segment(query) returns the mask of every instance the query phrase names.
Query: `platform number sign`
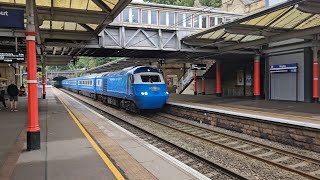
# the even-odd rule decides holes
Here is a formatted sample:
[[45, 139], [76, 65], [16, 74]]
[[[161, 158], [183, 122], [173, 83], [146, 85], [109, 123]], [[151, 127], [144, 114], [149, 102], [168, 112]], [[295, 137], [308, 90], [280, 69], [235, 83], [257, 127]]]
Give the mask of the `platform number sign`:
[[271, 65], [270, 68], [270, 73], [297, 73], [298, 71], [298, 64], [296, 63], [292, 63], [294, 64], [283, 64]]

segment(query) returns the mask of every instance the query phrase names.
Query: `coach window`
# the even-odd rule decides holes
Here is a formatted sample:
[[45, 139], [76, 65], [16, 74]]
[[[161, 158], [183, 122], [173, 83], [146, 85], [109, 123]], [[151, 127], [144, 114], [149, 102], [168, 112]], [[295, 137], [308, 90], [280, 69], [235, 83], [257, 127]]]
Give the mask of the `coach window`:
[[175, 13], [171, 12], [168, 13], [169, 17], [168, 21], [169, 19], [169, 26], [174, 26], [175, 22]]
[[167, 16], [166, 18], [167, 13], [165, 12], [160, 12], [160, 25], [167, 25]]
[[127, 8], [126, 7], [123, 11], [123, 22], [130, 22], [129, 19], [129, 9]]
[[156, 25], [158, 24], [158, 16], [157, 11], [152, 10], [151, 13], [151, 24]]
[[139, 9], [132, 9], [132, 22], [135, 23], [139, 23]]
[[142, 10], [142, 18], [141, 16], [142, 20], [142, 24], [149, 24], [148, 18], [149, 16], [148, 17], [148, 13], [149, 15], [148, 10]]

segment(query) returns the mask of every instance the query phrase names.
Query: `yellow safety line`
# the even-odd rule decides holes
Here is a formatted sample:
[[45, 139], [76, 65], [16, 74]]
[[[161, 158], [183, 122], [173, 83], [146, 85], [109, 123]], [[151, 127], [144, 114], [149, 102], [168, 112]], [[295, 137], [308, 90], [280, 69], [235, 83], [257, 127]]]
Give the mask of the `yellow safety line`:
[[61, 100], [59, 96], [57, 96], [60, 101], [61, 101], [65, 108], [68, 112], [74, 121], [78, 126], [79, 128], [85, 136], [89, 141], [93, 147], [102, 159], [104, 162], [108, 167], [116, 178], [118, 180], [125, 180], [125, 179], [119, 171], [113, 164], [110, 160], [106, 155], [96, 143], [86, 130], [75, 116], [62, 100]]
[[203, 104], [197, 103], [193, 103], [191, 104], [198, 105], [204, 105], [208, 108], [214, 108], [226, 110], [236, 110], [244, 112], [249, 112], [259, 114], [270, 115], [279, 116], [285, 118], [291, 118], [289, 117], [300, 119], [313, 120], [320, 121], [320, 119], [319, 118], [315, 118], [302, 116], [298, 116], [286, 114], [282, 114], [269, 112], [253, 110], [238, 108], [232, 107], [228, 107], [216, 105]]

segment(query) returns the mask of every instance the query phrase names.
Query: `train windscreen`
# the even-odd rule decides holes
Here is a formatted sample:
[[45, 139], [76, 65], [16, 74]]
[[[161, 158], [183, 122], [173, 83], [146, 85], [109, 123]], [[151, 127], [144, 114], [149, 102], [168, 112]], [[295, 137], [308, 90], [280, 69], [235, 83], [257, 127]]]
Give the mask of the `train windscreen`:
[[161, 80], [159, 76], [160, 75], [141, 75], [142, 82], [147, 82], [151, 83], [156, 82], [161, 82]]

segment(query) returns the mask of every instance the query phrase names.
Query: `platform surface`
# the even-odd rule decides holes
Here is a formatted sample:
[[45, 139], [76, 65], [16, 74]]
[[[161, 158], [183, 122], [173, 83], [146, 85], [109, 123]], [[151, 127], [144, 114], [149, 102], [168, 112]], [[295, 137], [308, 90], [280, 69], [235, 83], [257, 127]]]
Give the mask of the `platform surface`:
[[310, 127], [316, 127], [320, 130], [320, 103], [291, 102], [287, 101], [278, 101], [256, 100], [252, 99], [254, 98], [246, 97], [235, 98], [233, 97], [217, 97], [213, 95], [192, 95], [174, 94], [170, 94], [170, 97], [168, 101], [169, 104], [183, 105], [192, 107], [209, 109], [216, 110], [220, 112], [233, 113], [236, 115], [240, 115], [253, 117], [264, 118], [267, 120], [276, 120], [285, 123], [293, 123], [294, 125], [298, 125]]
[[26, 137], [24, 132], [22, 145], [20, 150], [14, 153], [12, 148], [15, 144], [20, 133], [25, 131], [27, 120], [27, 98], [19, 98], [19, 112], [12, 112], [5, 110], [0, 111], [1, 116], [0, 124], [1, 128], [0, 155], [1, 168], [0, 179], [12, 179], [21, 180], [30, 179], [34, 180], [53, 179], [98, 179], [115, 179], [114, 175], [110, 171], [74, 122], [64, 107], [56, 97], [52, 93], [49, 87], [46, 100], [39, 99], [39, 120], [41, 131], [41, 149], [33, 151], [26, 151]]

